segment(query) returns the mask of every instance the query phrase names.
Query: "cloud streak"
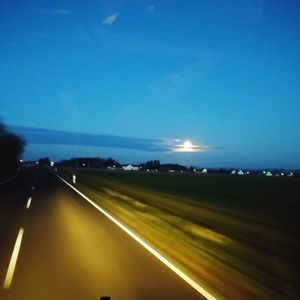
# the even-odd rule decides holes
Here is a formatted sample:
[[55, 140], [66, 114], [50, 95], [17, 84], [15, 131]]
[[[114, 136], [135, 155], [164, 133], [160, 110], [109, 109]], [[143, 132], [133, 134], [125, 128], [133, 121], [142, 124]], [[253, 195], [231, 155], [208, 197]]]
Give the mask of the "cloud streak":
[[154, 11], [154, 5], [151, 4], [147, 6], [145, 10], [145, 11], [150, 13]]
[[118, 18], [119, 14], [120, 13], [115, 13], [111, 15], [106, 17], [102, 22], [103, 25], [111, 26], [116, 20]]
[[169, 152], [185, 153], [188, 152], [196, 153], [197, 152], [204, 152], [212, 150], [213, 148], [203, 144], [193, 144], [189, 141], [188, 140], [184, 141], [180, 139], [167, 139], [163, 142]]
[[21, 136], [27, 143], [34, 144], [62, 145], [79, 146], [88, 146], [112, 148], [129, 149], [154, 152], [202, 152], [211, 150], [212, 148], [206, 145], [193, 145], [185, 149], [183, 140], [179, 139], [135, 138], [109, 135], [102, 135], [83, 133], [70, 132], [55, 130], [18, 126], [7, 126], [9, 130]]
[[111, 31], [102, 27], [96, 29], [95, 35], [95, 39], [100, 47], [112, 51], [122, 51], [130, 53], [138, 53], [154, 55], [179, 56], [177, 57], [192, 57], [198, 59], [211, 53], [211, 50], [206, 50], [194, 48], [184, 47], [176, 45], [144, 39], [126, 34], [114, 32]]
[[59, 8], [60, 9], [50, 10], [41, 10], [38, 12], [45, 14], [49, 14], [59, 16], [66, 16], [74, 14], [70, 11], [65, 9]]
[[160, 101], [167, 101], [174, 96], [178, 95], [184, 90], [189, 88], [195, 84], [213, 68], [216, 63], [220, 53], [212, 51], [200, 59], [187, 66], [183, 69], [176, 72], [168, 75], [156, 81], [149, 84], [149, 90], [153, 99]]

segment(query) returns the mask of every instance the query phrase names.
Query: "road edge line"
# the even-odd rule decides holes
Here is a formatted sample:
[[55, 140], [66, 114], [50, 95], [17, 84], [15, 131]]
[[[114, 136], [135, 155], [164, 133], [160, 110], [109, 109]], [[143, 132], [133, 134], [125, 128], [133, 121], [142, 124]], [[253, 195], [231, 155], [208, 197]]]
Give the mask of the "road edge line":
[[68, 182], [56, 173], [52, 173], [57, 177], [76, 192], [99, 211], [125, 232], [132, 238], [147, 250], [165, 265], [175, 273], [182, 279], [208, 300], [217, 300], [217, 298], [212, 295], [177, 267], [174, 265], [139, 237], [114, 217], [97, 204]]

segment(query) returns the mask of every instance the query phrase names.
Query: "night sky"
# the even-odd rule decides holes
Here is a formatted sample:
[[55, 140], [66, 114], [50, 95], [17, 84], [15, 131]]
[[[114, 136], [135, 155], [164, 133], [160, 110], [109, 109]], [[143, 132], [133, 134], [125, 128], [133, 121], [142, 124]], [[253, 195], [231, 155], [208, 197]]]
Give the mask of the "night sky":
[[126, 1], [118, 0], [96, 1], [16, 1], [0, 1], [0, 29], [1, 45], [0, 68], [0, 116], [3, 122], [27, 139], [28, 143], [23, 159], [36, 159], [47, 154], [53, 161], [75, 156], [88, 156], [113, 157], [122, 162], [140, 162], [150, 159], [159, 159], [163, 162], [174, 162], [205, 167], [300, 168], [300, 0], [272, 0], [150, 1], [138, 0]]

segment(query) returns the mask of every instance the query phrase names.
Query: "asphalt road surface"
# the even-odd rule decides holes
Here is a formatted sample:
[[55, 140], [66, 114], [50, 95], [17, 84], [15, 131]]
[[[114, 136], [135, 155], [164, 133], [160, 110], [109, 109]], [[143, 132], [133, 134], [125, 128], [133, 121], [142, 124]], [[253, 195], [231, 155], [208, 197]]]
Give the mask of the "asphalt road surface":
[[181, 299], [185, 300], [204, 299], [200, 294], [106, 217], [97, 210], [47, 169], [37, 167], [22, 172], [0, 187], [0, 299], [26, 300], [43, 299], [81, 299], [88, 300], [98, 299], [102, 296], [110, 296], [112, 300], [137, 299]]

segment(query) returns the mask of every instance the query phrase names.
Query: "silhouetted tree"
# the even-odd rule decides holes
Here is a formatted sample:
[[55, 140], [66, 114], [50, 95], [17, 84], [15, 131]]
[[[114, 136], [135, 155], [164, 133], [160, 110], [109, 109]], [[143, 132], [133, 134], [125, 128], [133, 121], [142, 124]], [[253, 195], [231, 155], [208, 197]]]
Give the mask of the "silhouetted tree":
[[41, 158], [37, 161], [39, 162], [39, 166], [50, 166], [51, 162], [50, 164], [50, 159], [47, 157], [43, 157], [45, 158]]
[[196, 169], [196, 167], [192, 166], [191, 166], [187, 169], [191, 172], [194, 172]]
[[114, 159], [110, 158], [107, 158], [104, 163], [104, 167], [107, 168], [107, 167], [111, 167], [115, 166], [116, 163]]
[[19, 164], [20, 157], [23, 152], [26, 143], [18, 136], [8, 131], [3, 123], [0, 120], [0, 176], [5, 176], [10, 175], [16, 172]]
[[160, 161], [158, 160], [150, 160], [152, 161], [147, 161], [145, 165], [146, 170], [147, 169], [154, 170], [156, 169], [159, 170], [160, 168]]
[[59, 163], [60, 166], [65, 167], [72, 167], [79, 168], [77, 167], [86, 168], [104, 168], [116, 166], [114, 167], [120, 167], [120, 165], [118, 161], [112, 158], [103, 159], [98, 157], [92, 158], [87, 157], [85, 158], [72, 158], [69, 160], [64, 160], [60, 162]]

